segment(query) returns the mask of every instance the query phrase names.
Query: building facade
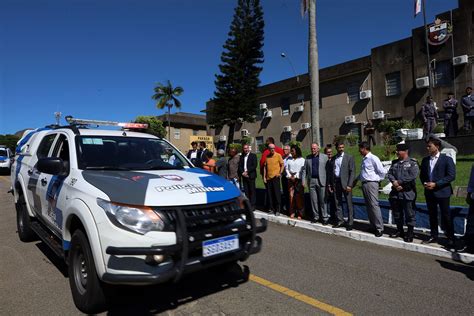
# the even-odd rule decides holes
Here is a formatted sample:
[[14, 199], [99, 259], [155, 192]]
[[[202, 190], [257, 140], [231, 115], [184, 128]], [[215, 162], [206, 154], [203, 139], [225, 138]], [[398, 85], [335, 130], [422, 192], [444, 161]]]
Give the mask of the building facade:
[[[370, 55], [326, 68], [320, 69], [320, 120], [321, 144], [333, 143], [335, 136], [353, 134], [364, 140], [363, 126], [371, 119], [375, 125], [382, 120], [403, 119], [411, 121], [420, 119], [420, 111], [425, 99], [429, 94], [428, 81], [430, 75], [432, 86], [432, 95], [437, 104], [441, 119], [444, 115], [442, 105], [449, 92], [453, 92], [459, 101], [464, 94], [465, 88], [474, 85], [474, 0], [459, 0], [458, 8], [439, 14], [437, 23], [429, 26], [431, 30], [441, 29], [440, 35], [433, 32], [431, 36], [438, 35], [437, 40], [444, 37], [445, 41], [436, 42], [430, 36], [429, 55], [431, 72], [428, 76], [427, 56], [424, 27], [413, 29], [411, 37], [373, 48]], [[234, 132], [234, 141], [238, 142], [243, 137], [249, 137], [254, 151], [271, 135], [279, 146], [294, 140], [301, 142], [304, 148], [309, 148], [311, 141], [311, 106], [309, 80], [308, 74], [299, 76], [261, 86], [259, 90], [259, 114], [254, 123], [238, 122]], [[215, 142], [218, 147], [227, 139], [228, 127], [217, 129], [208, 128], [208, 134], [215, 136]], [[460, 127], [463, 122], [462, 108], [458, 107]], [[212, 106], [212, 102], [208, 102], [207, 107]]]
[[[194, 114], [190, 113], [178, 112], [170, 115], [170, 135], [169, 139], [172, 144], [178, 148], [181, 152], [185, 153], [191, 148], [190, 141], [193, 136], [207, 136], [206, 123], [206, 119], [205, 115]], [[167, 114], [159, 115], [158, 119], [162, 121], [162, 122], [168, 132], [167, 118]]]

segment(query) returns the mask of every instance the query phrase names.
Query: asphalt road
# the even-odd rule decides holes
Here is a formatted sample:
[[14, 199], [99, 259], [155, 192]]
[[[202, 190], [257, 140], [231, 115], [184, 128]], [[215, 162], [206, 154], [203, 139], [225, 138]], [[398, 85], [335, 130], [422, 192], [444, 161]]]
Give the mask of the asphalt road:
[[[423, 315], [474, 314], [474, 267], [448, 260], [384, 247], [292, 227], [270, 224], [268, 231], [264, 235], [264, 247], [262, 252], [227, 271], [211, 270], [187, 277], [180, 284], [138, 288], [132, 287], [120, 288], [109, 303], [108, 314], [219, 315], [300, 315], [339, 314], [389, 315], [412, 314]], [[0, 176], [0, 241], [0, 315], [71, 315], [80, 314], [72, 302], [65, 265], [53, 255], [42, 242], [23, 243], [17, 238], [14, 206], [12, 196], [6, 193], [10, 185], [8, 176]]]

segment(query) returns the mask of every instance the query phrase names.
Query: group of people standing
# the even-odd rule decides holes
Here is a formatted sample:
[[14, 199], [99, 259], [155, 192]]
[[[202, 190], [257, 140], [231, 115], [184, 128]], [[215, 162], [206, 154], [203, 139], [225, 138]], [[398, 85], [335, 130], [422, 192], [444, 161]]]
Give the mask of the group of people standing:
[[[455, 98], [454, 93], [448, 92], [448, 98], [443, 102], [444, 116], [444, 133], [448, 136], [456, 136], [458, 132], [458, 121], [459, 117], [457, 109], [458, 105], [458, 102]], [[426, 101], [422, 107], [421, 113], [424, 124], [424, 131], [425, 135], [429, 135], [433, 133], [439, 118], [438, 110], [432, 96], [427, 96]], [[466, 87], [466, 95], [463, 96], [461, 100], [461, 107], [464, 114], [464, 129], [469, 132], [474, 129], [474, 96], [472, 87]]]

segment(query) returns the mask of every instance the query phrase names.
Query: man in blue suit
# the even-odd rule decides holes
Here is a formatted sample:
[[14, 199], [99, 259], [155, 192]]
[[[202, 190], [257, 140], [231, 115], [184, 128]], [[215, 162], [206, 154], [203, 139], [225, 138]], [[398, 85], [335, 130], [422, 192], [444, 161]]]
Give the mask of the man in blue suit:
[[427, 142], [427, 149], [430, 155], [422, 159], [421, 167], [420, 178], [424, 186], [424, 191], [430, 219], [430, 223], [431, 237], [422, 243], [433, 243], [438, 241], [438, 205], [441, 212], [441, 217], [443, 229], [448, 240], [448, 249], [455, 248], [454, 229], [453, 220], [450, 208], [450, 198], [453, 192], [451, 182], [455, 180], [456, 170], [452, 158], [440, 153], [441, 143], [439, 139], [430, 138]]

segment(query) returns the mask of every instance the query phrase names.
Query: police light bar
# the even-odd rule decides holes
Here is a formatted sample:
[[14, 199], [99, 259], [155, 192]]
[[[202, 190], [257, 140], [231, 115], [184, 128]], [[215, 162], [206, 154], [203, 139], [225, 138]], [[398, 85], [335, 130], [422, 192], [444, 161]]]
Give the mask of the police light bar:
[[146, 129], [148, 128], [148, 124], [142, 123], [127, 123], [123, 122], [107, 121], [97, 120], [83, 119], [73, 118], [72, 116], [68, 116], [64, 118], [69, 124], [74, 125], [87, 125], [108, 126], [117, 126], [128, 129]]

